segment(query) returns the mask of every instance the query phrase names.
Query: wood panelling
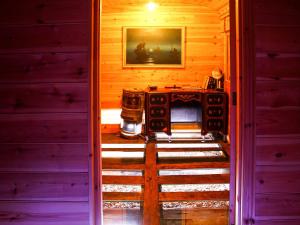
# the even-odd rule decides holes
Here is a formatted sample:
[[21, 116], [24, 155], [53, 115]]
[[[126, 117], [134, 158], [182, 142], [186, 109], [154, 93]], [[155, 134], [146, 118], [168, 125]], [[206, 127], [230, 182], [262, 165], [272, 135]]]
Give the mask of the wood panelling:
[[20, 84], [6, 84], [0, 85], [0, 100], [1, 104], [0, 113], [19, 113], [42, 112], [87, 112], [87, 103], [88, 99], [87, 84], [85, 83], [75, 83], [71, 85], [69, 84], [61, 83], [59, 84], [30, 84], [26, 85]]
[[291, 165], [300, 165], [300, 153], [299, 149], [300, 141], [299, 137], [290, 137], [286, 136], [282, 137], [278, 136], [273, 138], [271, 137], [259, 138], [256, 139], [256, 165]]
[[277, 217], [277, 219], [280, 219], [280, 217], [285, 217], [289, 216], [291, 217], [295, 217], [299, 216], [300, 212], [300, 195], [299, 193], [295, 194], [279, 194], [273, 193], [275, 194], [256, 194], [255, 201], [256, 199], [256, 207], [255, 212], [256, 216], [262, 216]]
[[300, 179], [294, 179], [300, 176], [300, 166], [256, 166], [256, 193], [300, 193], [299, 186], [300, 188]]
[[88, 202], [49, 202], [27, 201], [2, 201], [0, 205], [0, 221], [1, 225], [39, 225], [37, 224], [52, 225], [54, 224], [59, 225], [88, 225]]
[[258, 80], [256, 87], [256, 96], [257, 100], [256, 103], [257, 107], [265, 107], [274, 109], [279, 108], [285, 108], [289, 107], [294, 108], [300, 108], [300, 79], [292, 82], [290, 81], [281, 81], [259, 82]]
[[256, 0], [256, 6], [255, 4], [256, 14], [255, 18], [257, 24], [261, 24], [261, 25], [265, 24], [274, 25], [299, 25], [300, 15], [299, 13], [300, 9], [299, 1], [297, 0], [277, 0], [275, 5], [273, 0]]
[[[209, 6], [209, 1], [184, 1], [180, 0], [166, 1], [160, 1], [157, 10], [152, 14], [145, 10], [145, 1], [136, 1], [134, 2], [121, 0], [118, 4], [114, 4], [109, 1], [103, 1], [102, 15], [101, 40], [101, 102], [103, 108], [120, 107], [120, 101], [123, 88], [145, 88], [149, 85], [154, 85], [162, 87], [169, 85], [183, 85], [202, 86], [204, 77], [211, 74], [212, 69], [218, 66], [223, 67], [224, 42], [221, 26], [221, 21], [217, 10]], [[186, 29], [186, 37], [185, 65], [184, 69], [160, 68], [122, 68], [122, 26], [184, 26]]]
[[0, 190], [0, 224], [11, 225], [15, 224], [30, 225], [38, 224], [77, 225], [88, 225], [89, 221], [88, 138], [88, 112], [89, 92], [88, 88], [89, 44], [89, 7], [90, 1], [82, 0], [36, 0], [20, 1], [13, 0], [0, 2], [0, 68], [1, 72], [0, 81]]
[[257, 80], [277, 80], [275, 81], [284, 80], [299, 80], [300, 68], [300, 54], [291, 54], [269, 53], [265, 52], [267, 53], [258, 53], [256, 59], [256, 63], [255, 61], [256, 66]]
[[86, 82], [88, 75], [88, 59], [87, 53], [60, 53], [53, 52], [49, 53], [21, 54], [0, 55], [0, 61], [2, 62], [0, 65], [0, 69], [2, 72], [0, 79], [0, 83], [49, 83], [49, 82], [53, 83], [62, 82], [71, 83], [75, 82], [82, 83]]
[[255, 194], [255, 208], [254, 212], [255, 224], [264, 225], [281, 225], [285, 224], [292, 225], [300, 223], [300, 192], [299, 188], [300, 162], [300, 156], [299, 152], [300, 142], [300, 131], [299, 127], [300, 121], [300, 77], [299, 79], [300, 69], [299, 59], [300, 47], [299, 37], [300, 29], [299, 16], [300, 2], [295, 0], [280, 0], [276, 1], [266, 0], [256, 0], [254, 5], [256, 56], [255, 64], [256, 86], [256, 149]]
[[258, 108], [256, 111], [256, 131], [257, 135], [274, 135], [287, 134], [285, 135], [292, 134], [299, 134], [300, 132], [300, 126], [299, 128], [300, 120], [300, 110], [299, 108], [295, 109], [262, 109]]
[[39, 144], [26, 144], [23, 143], [19, 144], [0, 144], [0, 172], [10, 171], [39, 172], [87, 172], [88, 164], [87, 160], [82, 160], [88, 157], [88, 148], [87, 144], [49, 144], [45, 143]]
[[0, 172], [0, 176], [1, 182], [0, 187], [1, 199], [8, 200], [38, 200], [45, 201], [49, 200], [56, 201], [88, 201], [88, 177], [87, 173], [60, 173], [9, 173], [5, 174]]
[[18, 0], [11, 0], [6, 3], [1, 5], [0, 12], [0, 24], [24, 25], [31, 24], [46, 24], [61, 23], [88, 22], [88, 13], [87, 9], [88, 5], [88, 1], [84, 0], [63, 0], [59, 1], [45, 0], [31, 0], [24, 4], [20, 4]]
[[55, 113], [51, 114], [45, 113], [39, 114], [0, 114], [0, 143], [69, 143], [87, 143], [87, 113], [71, 113], [67, 114], [63, 113]]
[[300, 27], [294, 26], [263, 26], [257, 25], [255, 35], [256, 33], [256, 51], [259, 53], [279, 54], [286, 53], [299, 53], [300, 49], [300, 42], [298, 38], [297, 38], [300, 34]]
[[87, 51], [88, 49], [87, 42], [88, 44], [88, 34], [86, 31], [87, 28], [85, 23], [81, 23], [77, 24], [65, 24], [45, 25], [27, 26], [4, 26], [0, 34], [0, 54], [7, 53], [30, 53], [53, 52], [62, 52], [71, 51], [76, 52], [81, 51]]

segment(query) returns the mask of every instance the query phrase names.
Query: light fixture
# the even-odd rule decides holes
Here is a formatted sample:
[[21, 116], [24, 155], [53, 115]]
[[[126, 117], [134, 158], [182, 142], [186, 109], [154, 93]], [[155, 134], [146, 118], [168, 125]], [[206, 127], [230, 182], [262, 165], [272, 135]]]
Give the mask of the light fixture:
[[153, 2], [149, 2], [146, 6], [147, 6], [147, 8], [149, 11], [153, 11], [157, 8], [157, 4]]

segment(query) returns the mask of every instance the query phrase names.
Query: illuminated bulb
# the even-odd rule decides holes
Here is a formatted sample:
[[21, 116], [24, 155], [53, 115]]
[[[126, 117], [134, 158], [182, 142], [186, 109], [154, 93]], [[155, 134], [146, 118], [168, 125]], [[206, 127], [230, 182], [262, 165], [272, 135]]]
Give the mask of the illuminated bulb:
[[149, 2], [147, 5], [148, 10], [150, 11], [154, 11], [156, 9], [157, 5], [157, 4], [153, 2]]

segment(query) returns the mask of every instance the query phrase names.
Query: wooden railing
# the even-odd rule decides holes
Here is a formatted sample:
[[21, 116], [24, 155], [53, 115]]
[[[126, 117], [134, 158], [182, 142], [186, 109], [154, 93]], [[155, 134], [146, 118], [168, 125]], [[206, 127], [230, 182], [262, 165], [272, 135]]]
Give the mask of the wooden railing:
[[[103, 197], [104, 201], [137, 201], [141, 202], [141, 217], [143, 218], [140, 224], [149, 225], [154, 225], [163, 224], [163, 217], [167, 214], [162, 212], [161, 202], [200, 201], [229, 201], [229, 190], [199, 191], [161, 192], [161, 185], [172, 185], [211, 184], [229, 184], [229, 158], [226, 152], [227, 146], [223, 144], [215, 148], [180, 148], [172, 147], [165, 148], [157, 147], [157, 142], [152, 142], [142, 145], [144, 140], [136, 140], [132, 141], [118, 138], [118, 136], [109, 137], [103, 138], [104, 143], [115, 144], [113, 148], [107, 147], [102, 149], [103, 152], [108, 151], [116, 151], [144, 153], [144, 157], [134, 158], [103, 158], [103, 170], [125, 170], [130, 171], [137, 170], [142, 171], [142, 176], [103, 175], [102, 181], [104, 185], [141, 185], [141, 192], [104, 192]], [[204, 168], [215, 169], [222, 169], [228, 172], [214, 174], [176, 175], [160, 175], [159, 171], [167, 169], [169, 170], [206, 169]], [[217, 151], [223, 153], [217, 156], [203, 157], [196, 156], [186, 157], [158, 157], [160, 152], [204, 152]], [[128, 143], [134, 144], [129, 148], [121, 148]], [[224, 225], [225, 216], [223, 220], [216, 223]], [[134, 145], [139, 146], [138, 148], [134, 148]]]

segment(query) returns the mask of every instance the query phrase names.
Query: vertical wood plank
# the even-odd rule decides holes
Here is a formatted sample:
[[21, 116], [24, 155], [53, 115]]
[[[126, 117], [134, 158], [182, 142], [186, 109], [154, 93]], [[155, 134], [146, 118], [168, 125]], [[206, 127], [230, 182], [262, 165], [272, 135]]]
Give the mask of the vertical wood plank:
[[157, 155], [155, 145], [155, 143], [148, 143], [146, 147], [145, 171], [145, 182], [144, 203], [144, 225], [159, 225], [160, 223], [160, 214], [159, 210], [158, 193], [158, 187], [157, 168], [156, 164], [157, 160]]

